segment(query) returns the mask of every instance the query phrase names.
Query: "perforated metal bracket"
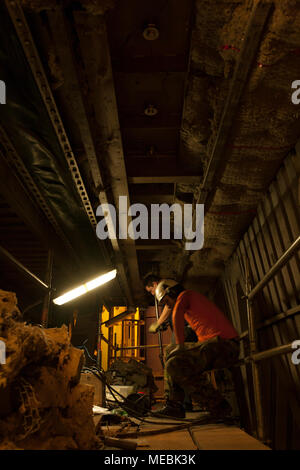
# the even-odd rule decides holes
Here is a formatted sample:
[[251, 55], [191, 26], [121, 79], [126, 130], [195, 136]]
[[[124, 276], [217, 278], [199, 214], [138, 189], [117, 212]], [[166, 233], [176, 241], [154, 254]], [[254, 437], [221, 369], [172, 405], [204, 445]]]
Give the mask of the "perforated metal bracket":
[[13, 23], [34, 77], [56, 134], [70, 171], [78, 193], [90, 222], [94, 230], [98, 222], [97, 221], [84, 184], [73, 152], [54, 99], [51, 88], [48, 81], [42, 64], [23, 11], [21, 6], [19, 0], [4, 0]]

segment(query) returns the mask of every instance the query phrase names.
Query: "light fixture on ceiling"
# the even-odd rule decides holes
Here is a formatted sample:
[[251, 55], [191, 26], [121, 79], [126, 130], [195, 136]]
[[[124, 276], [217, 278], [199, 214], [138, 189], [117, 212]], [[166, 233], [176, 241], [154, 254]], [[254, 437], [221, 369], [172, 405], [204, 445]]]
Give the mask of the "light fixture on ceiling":
[[144, 114], [149, 117], [151, 117], [157, 115], [158, 111], [157, 107], [156, 106], [152, 104], [147, 104], [144, 110]]
[[156, 145], [151, 145], [146, 148], [146, 152], [145, 152], [147, 157], [153, 157], [157, 154], [157, 150], [155, 146]]
[[143, 36], [145, 40], [154, 41], [152, 40], [157, 40], [159, 37], [159, 31], [157, 27], [154, 23], [148, 23], [143, 32]]
[[116, 277], [117, 270], [115, 269], [102, 275], [77, 287], [54, 299], [53, 298], [53, 302], [57, 305], [62, 305], [80, 296], [85, 294], [90, 291], [108, 282]]

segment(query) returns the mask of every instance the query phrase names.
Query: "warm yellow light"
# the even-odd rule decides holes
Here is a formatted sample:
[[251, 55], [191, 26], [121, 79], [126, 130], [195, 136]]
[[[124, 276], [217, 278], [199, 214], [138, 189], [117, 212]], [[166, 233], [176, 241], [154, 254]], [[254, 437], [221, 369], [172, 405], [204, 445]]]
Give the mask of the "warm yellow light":
[[76, 288], [69, 291], [61, 296], [54, 299], [53, 302], [58, 305], [62, 305], [88, 292], [108, 282], [116, 277], [117, 270], [115, 269], [111, 271], [92, 280]]

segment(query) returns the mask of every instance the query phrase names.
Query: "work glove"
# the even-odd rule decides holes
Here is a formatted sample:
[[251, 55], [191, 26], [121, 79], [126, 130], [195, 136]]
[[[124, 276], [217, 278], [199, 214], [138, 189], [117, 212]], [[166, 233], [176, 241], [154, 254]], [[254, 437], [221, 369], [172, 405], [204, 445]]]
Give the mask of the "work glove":
[[159, 326], [157, 322], [153, 322], [150, 326], [148, 330], [150, 334], [151, 333], [157, 333], [157, 332], [159, 328]]
[[167, 357], [167, 361], [171, 358], [185, 351], [185, 347], [184, 344], [177, 344], [176, 346], [170, 353]]

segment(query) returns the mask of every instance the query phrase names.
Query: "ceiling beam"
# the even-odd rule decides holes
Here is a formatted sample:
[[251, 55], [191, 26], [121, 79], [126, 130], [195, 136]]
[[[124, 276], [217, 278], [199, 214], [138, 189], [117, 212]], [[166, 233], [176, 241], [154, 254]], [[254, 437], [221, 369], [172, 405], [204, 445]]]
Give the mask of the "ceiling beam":
[[147, 251], [151, 250], [153, 251], [160, 250], [173, 249], [177, 249], [179, 244], [171, 240], [154, 240], [148, 239], [150, 240], [137, 240], [136, 245], [136, 249], [139, 251]]
[[183, 53], [178, 55], [170, 56], [155, 56], [151, 57], [147, 56], [140, 57], [112, 58], [112, 64], [114, 71], [118, 72], [131, 73], [156, 73], [163, 72], [172, 73], [177, 72], [181, 73], [186, 71], [187, 67], [187, 57]]
[[153, 204], [157, 203], [159, 204], [163, 203], [172, 204], [174, 201], [174, 194], [165, 195], [159, 194], [153, 194], [149, 193], [148, 195], [140, 195], [132, 194], [131, 197], [132, 203], [139, 203], [148, 205], [149, 204]]
[[[106, 27], [104, 17], [75, 11], [74, 16], [75, 25], [80, 43], [80, 49], [85, 69], [85, 75], [90, 92], [89, 96], [94, 114], [93, 120], [94, 124], [93, 128], [97, 141], [96, 156], [103, 161], [108, 177], [104, 184], [110, 186], [115, 206], [119, 210], [119, 195], [126, 196], [129, 202], [129, 195], [127, 179], [117, 107]], [[144, 294], [140, 278], [137, 258], [134, 239], [122, 240], [122, 248], [128, 268], [128, 283], [132, 288], [134, 298], [138, 298]], [[105, 186], [100, 183], [100, 187]]]
[[[78, 127], [84, 148], [84, 152], [87, 158], [93, 179], [94, 184], [97, 189], [100, 204], [108, 204], [110, 201], [107, 193], [105, 189], [106, 183], [103, 179], [102, 170], [100, 166], [95, 147], [95, 142], [91, 130], [80, 82], [75, 64], [75, 59], [72, 47], [71, 39], [70, 26], [67, 22], [62, 8], [47, 12], [50, 25], [55, 34], [53, 35], [55, 46], [64, 75], [64, 84], [68, 94], [68, 100], [72, 105], [74, 112], [76, 108], [76, 123]], [[129, 283], [120, 246], [118, 240], [110, 239], [114, 255], [114, 262], [118, 272], [117, 276], [122, 290], [129, 303], [133, 303], [132, 289]]]
[[151, 184], [155, 183], [162, 184], [176, 183], [195, 184], [200, 184], [202, 180], [202, 177], [193, 175], [180, 175], [176, 176], [128, 176], [128, 184]]
[[122, 108], [120, 105], [120, 124], [122, 129], [177, 129], [179, 130], [181, 126], [181, 118], [180, 114], [173, 114], [162, 116], [148, 117], [143, 114], [139, 114], [139, 110], [134, 116], [122, 113]]
[[139, 157], [131, 156], [126, 158], [126, 165], [128, 176], [158, 176], [177, 176], [182, 175], [191, 176], [195, 176], [195, 172], [190, 171], [182, 165], [178, 164], [177, 158], [172, 156], [166, 156], [162, 158], [159, 158], [155, 155], [149, 156]]

